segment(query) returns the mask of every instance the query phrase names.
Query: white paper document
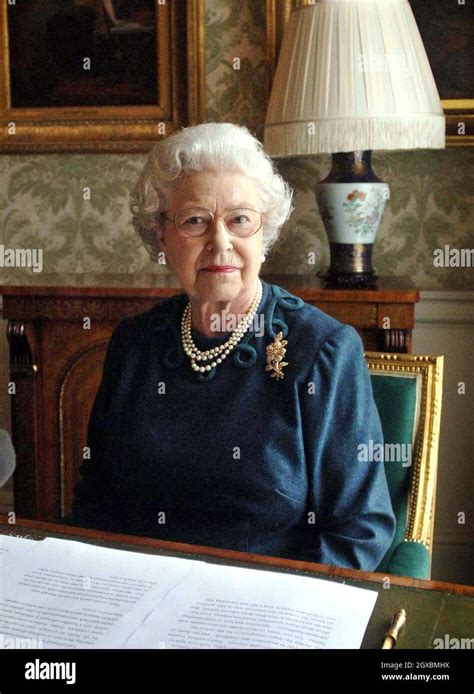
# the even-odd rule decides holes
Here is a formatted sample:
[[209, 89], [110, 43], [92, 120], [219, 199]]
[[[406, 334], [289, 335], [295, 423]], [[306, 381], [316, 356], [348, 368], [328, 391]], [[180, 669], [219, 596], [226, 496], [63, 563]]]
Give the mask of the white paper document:
[[0, 535], [0, 647], [24, 647], [30, 639], [34, 648], [149, 648], [153, 649], [234, 648], [359, 648], [377, 597], [377, 591], [356, 588], [329, 581], [287, 573], [226, 566], [199, 560], [193, 560], [105, 548], [81, 542], [48, 538], [39, 542]]
[[[12, 559], [15, 555], [19, 555], [23, 556], [31, 550], [35, 549], [37, 543], [29, 539], [24, 538], [11, 535], [6, 535], [0, 534], [0, 568], [6, 559]], [[0, 588], [2, 587], [0, 583]]]

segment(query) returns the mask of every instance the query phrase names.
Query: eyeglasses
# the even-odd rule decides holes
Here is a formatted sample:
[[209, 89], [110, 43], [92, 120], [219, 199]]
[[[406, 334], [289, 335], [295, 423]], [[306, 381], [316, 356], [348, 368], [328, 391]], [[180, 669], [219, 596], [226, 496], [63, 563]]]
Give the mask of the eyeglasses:
[[246, 238], [258, 232], [262, 226], [263, 218], [263, 214], [255, 210], [247, 208], [234, 208], [226, 211], [220, 216], [215, 218], [212, 212], [205, 208], [193, 207], [184, 209], [176, 213], [172, 220], [163, 212], [163, 216], [170, 221], [173, 221], [174, 225], [178, 232], [188, 237], [200, 237], [205, 235], [210, 229], [214, 221], [218, 219], [222, 220], [229, 234], [241, 238]]

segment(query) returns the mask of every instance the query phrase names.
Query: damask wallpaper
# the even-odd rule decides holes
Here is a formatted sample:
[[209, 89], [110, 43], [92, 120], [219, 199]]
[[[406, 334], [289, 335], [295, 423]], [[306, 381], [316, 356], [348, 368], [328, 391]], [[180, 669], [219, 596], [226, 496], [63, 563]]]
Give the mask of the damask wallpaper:
[[[43, 248], [43, 268], [41, 274], [29, 269], [0, 268], [0, 284], [59, 284], [86, 283], [93, 274], [95, 283], [116, 284], [126, 277], [140, 283], [141, 275], [168, 272], [166, 266], [152, 264], [129, 222], [128, 195], [147, 155], [66, 154], [62, 155], [0, 155], [0, 244], [7, 248]], [[407, 276], [421, 289], [473, 289], [473, 268], [435, 266], [434, 255], [437, 249], [467, 249], [474, 246], [474, 149], [455, 148], [437, 151], [375, 152], [373, 158], [375, 173], [391, 185], [391, 197], [383, 218], [374, 250], [374, 263], [381, 275]], [[262, 140], [266, 106], [270, 88], [270, 75], [265, 52], [265, 0], [206, 0], [206, 53], [207, 121], [229, 121], [247, 125]], [[266, 261], [266, 272], [312, 274], [328, 263], [328, 246], [315, 200], [314, 189], [316, 182], [328, 173], [330, 161], [329, 155], [275, 161], [278, 169], [295, 190], [293, 215]], [[90, 188], [90, 199], [84, 199], [84, 188]]]

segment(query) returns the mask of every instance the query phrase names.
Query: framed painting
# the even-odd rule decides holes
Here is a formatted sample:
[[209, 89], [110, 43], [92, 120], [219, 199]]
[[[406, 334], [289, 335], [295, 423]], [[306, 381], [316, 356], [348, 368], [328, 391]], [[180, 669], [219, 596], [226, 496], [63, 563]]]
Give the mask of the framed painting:
[[204, 0], [4, 0], [0, 12], [0, 48], [2, 55], [0, 79], [0, 152], [35, 151], [146, 151], [154, 141], [185, 125], [201, 122], [205, 118]]
[[472, 21], [472, 12], [471, 3], [448, 0], [411, 0], [410, 4], [419, 28], [446, 116], [447, 145], [456, 146], [474, 145], [474, 97], [472, 76], [474, 72], [474, 25]]
[[[474, 72], [474, 24], [472, 23], [470, 3], [454, 0], [410, 0], [410, 4], [420, 32], [433, 73], [446, 117], [446, 146], [474, 146], [474, 94], [472, 90], [472, 76]], [[269, 64], [274, 72], [276, 66], [283, 33], [291, 11], [301, 5], [314, 4], [314, 0], [266, 0], [267, 32], [267, 55]]]

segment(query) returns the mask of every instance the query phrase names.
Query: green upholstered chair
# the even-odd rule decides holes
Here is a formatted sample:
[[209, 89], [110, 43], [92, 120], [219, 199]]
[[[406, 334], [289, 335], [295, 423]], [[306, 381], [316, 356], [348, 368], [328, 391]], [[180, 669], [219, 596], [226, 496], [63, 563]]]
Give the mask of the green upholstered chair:
[[374, 396], [381, 420], [384, 436], [384, 463], [394, 511], [397, 521], [395, 538], [376, 572], [426, 579], [430, 579], [434, 519], [440, 418], [442, 394], [443, 356], [436, 356], [366, 352], [365, 356], [371, 377]]

